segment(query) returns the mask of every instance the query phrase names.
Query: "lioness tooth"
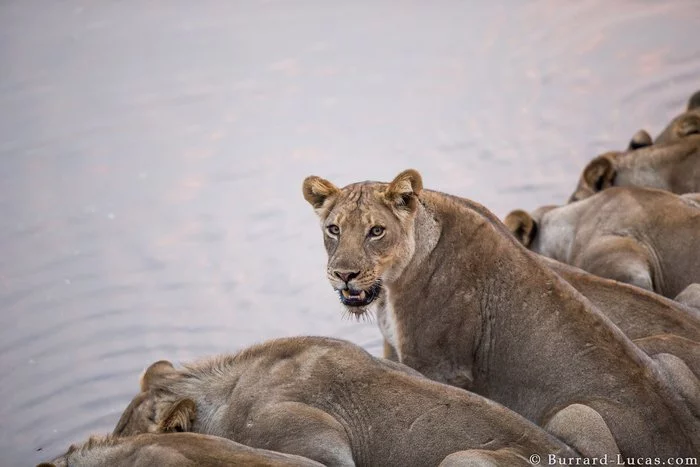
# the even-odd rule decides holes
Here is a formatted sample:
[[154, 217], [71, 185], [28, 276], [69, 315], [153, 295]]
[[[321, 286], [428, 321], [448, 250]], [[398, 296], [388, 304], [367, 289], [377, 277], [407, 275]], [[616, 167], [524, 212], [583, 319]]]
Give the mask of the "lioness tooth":
[[364, 300], [366, 295], [365, 291], [361, 291], [359, 295], [359, 298], [362, 300]]
[[348, 290], [346, 289], [342, 289], [344, 290], [341, 290], [342, 295], [347, 298], [351, 295], [350, 294]]

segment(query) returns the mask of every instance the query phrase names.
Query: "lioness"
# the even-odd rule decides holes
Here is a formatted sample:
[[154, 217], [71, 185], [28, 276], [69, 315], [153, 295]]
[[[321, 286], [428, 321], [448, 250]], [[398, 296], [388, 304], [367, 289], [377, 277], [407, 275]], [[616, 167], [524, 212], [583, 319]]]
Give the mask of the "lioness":
[[640, 186], [660, 189], [679, 194], [686, 193], [700, 192], [700, 135], [689, 135], [681, 140], [663, 142], [630, 151], [622, 152], [613, 151], [602, 154], [589, 162], [583, 170], [576, 189], [569, 199], [570, 202], [581, 200], [612, 186]]
[[655, 140], [656, 143], [660, 143], [678, 140], [688, 137], [690, 135], [695, 135], [700, 134], [700, 91], [696, 91], [690, 98], [687, 105], [686, 112], [674, 118], [664, 130], [659, 134]]
[[[494, 215], [479, 204], [423, 188], [421, 176], [414, 170], [406, 170], [389, 183], [363, 182], [340, 188], [317, 176], [306, 177], [303, 184], [303, 195], [319, 215], [328, 257], [327, 276], [348, 311], [362, 315], [381, 296], [390, 330], [386, 333], [401, 361], [433, 379], [469, 389], [501, 403], [543, 426], [555, 420], [569, 420], [565, 427], [579, 419], [566, 410], [573, 406], [590, 408], [590, 420], [601, 416], [623, 455], [646, 456], [673, 456], [700, 451], [700, 420], [693, 412], [698, 401], [683, 401], [679, 396], [693, 393], [671, 385], [693, 374], [680, 362], [679, 378], [665, 376], [678, 359], [654, 360], [642, 352], [580, 294], [519, 244]], [[573, 447], [579, 445], [564, 437]]]
[[405, 366], [374, 357], [358, 346], [342, 340], [318, 337], [298, 337], [272, 340], [234, 355], [223, 356], [176, 369], [168, 362], [156, 362], [142, 376], [141, 391], [126, 409], [114, 431], [115, 436], [146, 432], [192, 431], [220, 436], [252, 446], [300, 455], [329, 465], [436, 466], [449, 454], [468, 449], [499, 451], [505, 449], [518, 455], [513, 465], [517, 465], [533, 453], [578, 456], [570, 448], [521, 416], [483, 397], [431, 381]]
[[558, 207], [550, 206], [539, 208], [531, 215], [521, 210], [511, 212], [505, 220], [511, 231], [528, 249], [562, 262], [576, 266], [593, 274], [631, 284], [673, 298], [692, 283], [700, 282], [700, 211], [691, 200], [664, 191], [635, 187], [613, 187], [583, 201]]
[[294, 466], [323, 467], [320, 463], [299, 456], [252, 448], [223, 438], [193, 433], [174, 433], [170, 434], [143, 434], [127, 437], [92, 437], [82, 445], [74, 445], [63, 455], [47, 463], [41, 463], [36, 467], [216, 467], [222, 467], [239, 465], [265, 467], [290, 467]]

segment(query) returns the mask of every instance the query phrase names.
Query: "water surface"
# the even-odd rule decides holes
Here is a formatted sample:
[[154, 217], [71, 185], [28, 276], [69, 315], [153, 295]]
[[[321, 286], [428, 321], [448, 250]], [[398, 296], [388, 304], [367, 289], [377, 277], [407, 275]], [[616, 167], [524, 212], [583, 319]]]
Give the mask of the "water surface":
[[305, 175], [321, 175], [339, 185], [367, 179], [388, 180], [407, 167], [419, 169], [427, 187], [475, 199], [502, 216], [512, 209], [562, 202], [568, 197], [585, 162], [602, 151], [625, 147], [630, 136], [643, 126], [656, 135], [700, 85], [700, 1], [684, 1], [414, 1], [176, 1], [110, 2], [13, 0], [0, 3], [0, 403], [0, 450], [5, 465], [28, 465], [53, 456], [89, 434], [110, 431], [137, 388], [139, 374], [150, 362], [163, 358], [178, 361], [238, 349], [270, 337], [315, 334], [347, 338], [379, 355], [382, 341], [375, 325], [341, 320], [341, 308], [324, 275], [325, 254], [317, 218], [300, 193]]

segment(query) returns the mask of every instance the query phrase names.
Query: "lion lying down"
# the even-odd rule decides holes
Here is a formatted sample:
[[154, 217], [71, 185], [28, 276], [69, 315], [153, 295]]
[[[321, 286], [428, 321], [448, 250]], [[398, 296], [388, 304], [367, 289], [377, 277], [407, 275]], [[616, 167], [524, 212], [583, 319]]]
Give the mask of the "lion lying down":
[[252, 448], [219, 437], [190, 433], [173, 433], [168, 435], [158, 434], [143, 434], [127, 437], [93, 437], [83, 445], [73, 446], [63, 455], [48, 463], [39, 464], [38, 467], [223, 467], [238, 465], [264, 467], [322, 467], [320, 463], [299, 456]]
[[[437, 466], [448, 454], [473, 449], [475, 459], [484, 459], [484, 451], [490, 451], [496, 459], [507, 459], [507, 465], [526, 465], [531, 454], [577, 457], [576, 453], [540, 428], [502, 406], [477, 395], [431, 381], [402, 365], [374, 357], [358, 346], [342, 340], [318, 337], [299, 337], [273, 340], [238, 353], [188, 365], [178, 370], [165, 360], [151, 365], [142, 377], [141, 391], [126, 409], [114, 431], [114, 436], [149, 432], [191, 431], [224, 437], [248, 445], [302, 456], [333, 466], [371, 465], [392, 466]], [[460, 457], [470, 457], [470, 452], [461, 452]], [[616, 452], [614, 443], [608, 452]]]
[[700, 451], [700, 403], [697, 379], [679, 358], [663, 353], [651, 358], [634, 345], [615, 325], [576, 290], [524, 248], [492, 213], [479, 204], [423, 188], [419, 173], [407, 169], [389, 183], [361, 182], [340, 188], [319, 177], [306, 177], [302, 193], [319, 216], [328, 257], [327, 277], [349, 311], [359, 315], [381, 305], [386, 316], [384, 333], [402, 362], [435, 380], [472, 390], [501, 403], [550, 430], [581, 452], [596, 453], [596, 445], [566, 430], [575, 427], [588, 434], [611, 433], [623, 455], [647, 457], [693, 455]]
[[511, 231], [528, 249], [585, 270], [593, 274], [631, 284], [673, 298], [691, 284], [700, 282], [700, 211], [694, 201], [665, 191], [635, 187], [614, 187], [581, 201], [561, 206], [547, 206], [539, 208], [531, 215], [521, 210], [512, 211], [505, 220]]

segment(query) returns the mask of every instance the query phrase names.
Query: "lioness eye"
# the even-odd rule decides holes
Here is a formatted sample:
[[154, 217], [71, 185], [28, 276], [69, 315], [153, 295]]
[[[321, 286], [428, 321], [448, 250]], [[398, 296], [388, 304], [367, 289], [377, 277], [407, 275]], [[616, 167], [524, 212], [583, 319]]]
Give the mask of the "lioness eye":
[[327, 230], [330, 234], [335, 236], [339, 234], [340, 233], [340, 229], [337, 225], [333, 224], [331, 224], [327, 226]]
[[380, 226], [375, 226], [370, 229], [370, 236], [374, 237], [378, 237], [382, 235], [384, 233], [385, 229], [384, 227]]

